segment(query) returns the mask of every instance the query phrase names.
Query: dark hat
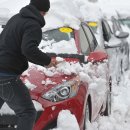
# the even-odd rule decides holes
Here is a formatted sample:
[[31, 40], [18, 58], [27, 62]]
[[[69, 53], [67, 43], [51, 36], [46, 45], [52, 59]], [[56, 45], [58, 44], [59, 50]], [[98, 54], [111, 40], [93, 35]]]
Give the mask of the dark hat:
[[50, 1], [48, 0], [31, 0], [30, 3], [30, 4], [34, 6], [40, 11], [48, 12], [47, 11], [49, 10], [50, 6]]

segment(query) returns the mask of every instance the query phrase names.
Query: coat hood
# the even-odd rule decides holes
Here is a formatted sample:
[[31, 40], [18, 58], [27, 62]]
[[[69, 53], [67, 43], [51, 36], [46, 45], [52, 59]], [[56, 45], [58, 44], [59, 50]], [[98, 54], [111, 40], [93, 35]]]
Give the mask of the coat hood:
[[36, 8], [37, 7], [35, 7], [32, 5], [28, 5], [26, 6], [20, 10], [20, 15], [21, 13], [22, 17], [33, 19], [37, 21], [40, 25], [42, 28], [45, 24], [45, 22], [44, 18]]

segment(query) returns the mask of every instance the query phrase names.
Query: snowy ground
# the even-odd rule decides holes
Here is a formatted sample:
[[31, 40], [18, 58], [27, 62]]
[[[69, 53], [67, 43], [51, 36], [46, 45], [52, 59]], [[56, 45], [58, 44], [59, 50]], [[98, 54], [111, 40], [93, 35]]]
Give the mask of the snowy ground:
[[101, 116], [98, 120], [98, 121], [91, 123], [93, 124], [88, 124], [90, 125], [88, 130], [129, 130], [130, 128], [130, 93], [129, 95], [130, 87], [130, 69], [129, 71], [125, 72], [123, 76], [122, 74], [122, 79], [120, 83], [120, 85], [113, 84], [112, 87], [113, 91], [112, 89], [112, 114], [108, 117], [103, 117]]
[[[52, 7], [50, 11], [46, 17], [46, 21], [48, 21], [45, 28], [43, 29], [49, 29], [54, 28], [65, 25], [68, 25], [77, 29], [79, 28], [80, 21], [85, 20], [96, 20], [100, 18], [105, 15], [105, 16], [109, 17], [112, 15], [116, 15], [116, 11], [120, 12], [120, 14], [124, 16], [129, 14], [130, 10], [130, 1], [128, 0], [99, 0], [99, 2], [95, 4], [91, 3], [88, 3], [87, 0], [71, 0], [73, 1], [67, 0], [53, 0], [51, 1]], [[123, 74], [120, 84], [118, 85], [113, 82], [112, 87], [112, 114], [108, 117], [102, 117], [102, 116], [96, 121], [87, 125], [89, 126], [88, 130], [130, 130], [130, 93], [129, 95], [130, 89], [130, 70], [129, 70]], [[6, 0], [1, 0], [0, 3], [0, 18], [4, 16], [4, 18], [8, 18], [13, 14], [19, 11], [20, 8], [28, 3], [29, 0], [10, 0], [12, 1]], [[65, 110], [60, 112], [57, 124], [58, 128], [52, 129], [55, 130], [79, 130], [79, 128], [76, 120], [74, 116], [69, 111]], [[18, 4], [17, 5], [14, 10], [14, 3]], [[53, 18], [53, 24], [50, 22]], [[50, 15], [52, 16], [50, 20]], [[129, 31], [127, 28], [125, 30]], [[130, 41], [130, 37], [128, 40]]]

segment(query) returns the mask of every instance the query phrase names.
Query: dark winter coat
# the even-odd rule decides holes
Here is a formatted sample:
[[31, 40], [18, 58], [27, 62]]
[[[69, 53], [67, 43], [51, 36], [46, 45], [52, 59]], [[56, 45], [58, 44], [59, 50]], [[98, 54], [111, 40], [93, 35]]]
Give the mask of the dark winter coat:
[[44, 18], [43, 18], [39, 12], [34, 6], [30, 5], [27, 6], [21, 9], [21, 11], [10, 19], [4, 29], [0, 36], [0, 72], [5, 72], [9, 73], [20, 74], [28, 68], [28, 61], [33, 62], [31, 63], [37, 64], [42, 66], [47, 65], [50, 63], [51, 58], [37, 48], [40, 42], [42, 37], [42, 33], [41, 29], [45, 24]]

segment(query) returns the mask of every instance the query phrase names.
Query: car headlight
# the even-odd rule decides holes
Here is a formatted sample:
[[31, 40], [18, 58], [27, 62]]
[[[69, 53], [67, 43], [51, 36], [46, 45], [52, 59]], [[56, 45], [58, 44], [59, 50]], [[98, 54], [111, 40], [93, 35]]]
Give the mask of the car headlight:
[[60, 101], [73, 97], [77, 94], [79, 87], [80, 81], [78, 77], [74, 78], [76, 79], [71, 80], [61, 84], [62, 85], [59, 85], [53, 88], [47, 92], [42, 96], [43, 98], [53, 102], [56, 102]]

